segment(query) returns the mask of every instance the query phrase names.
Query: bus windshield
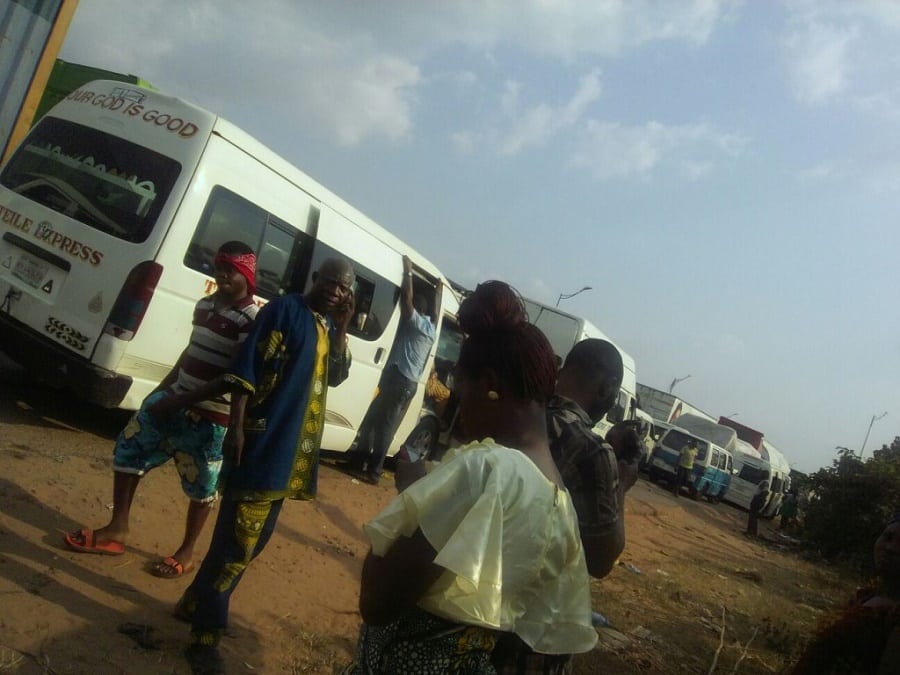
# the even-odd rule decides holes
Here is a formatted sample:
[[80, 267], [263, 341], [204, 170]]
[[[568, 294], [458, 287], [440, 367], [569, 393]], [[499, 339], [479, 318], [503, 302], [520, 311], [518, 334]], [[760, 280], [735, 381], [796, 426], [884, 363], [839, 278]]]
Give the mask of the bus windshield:
[[0, 176], [0, 184], [32, 200], [92, 227], [131, 242], [142, 242], [149, 235], [170, 192], [181, 171], [181, 165], [170, 157], [96, 129], [54, 117], [44, 117], [13, 155]]

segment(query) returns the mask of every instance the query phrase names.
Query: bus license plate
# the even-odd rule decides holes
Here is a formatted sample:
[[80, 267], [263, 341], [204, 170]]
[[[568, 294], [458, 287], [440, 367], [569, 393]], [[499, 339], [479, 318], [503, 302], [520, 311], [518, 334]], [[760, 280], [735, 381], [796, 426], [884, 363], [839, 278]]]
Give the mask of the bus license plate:
[[49, 270], [48, 264], [24, 254], [22, 254], [15, 263], [12, 274], [34, 288], [39, 288]]

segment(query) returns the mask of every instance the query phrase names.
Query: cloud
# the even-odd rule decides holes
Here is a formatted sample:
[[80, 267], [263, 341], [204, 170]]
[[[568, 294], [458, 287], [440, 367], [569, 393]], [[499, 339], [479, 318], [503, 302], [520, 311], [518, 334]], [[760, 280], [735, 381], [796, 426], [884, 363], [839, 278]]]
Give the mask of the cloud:
[[800, 29], [790, 32], [785, 39], [790, 79], [795, 97], [802, 102], [812, 104], [822, 103], [843, 93], [848, 85], [848, 73], [851, 69], [851, 52], [854, 44], [860, 36], [859, 27], [841, 27], [813, 21]]
[[654, 121], [641, 125], [629, 125], [599, 120], [592, 120], [587, 123], [583, 141], [573, 155], [571, 162], [574, 167], [588, 169], [597, 180], [647, 175], [658, 168], [669, 165], [691, 179], [695, 179], [711, 170], [713, 160], [710, 156], [738, 156], [748, 141], [740, 136], [719, 131], [706, 124], [668, 126]]
[[[494, 50], [507, 50], [570, 62], [582, 56], [612, 56], [658, 40], [680, 40], [702, 45], [737, 4], [732, 0], [683, 0], [674, 4], [648, 0], [607, 0], [598, 3], [575, 0], [496, 0], [490, 3], [386, 0], [380, 3], [316, 2], [309, 0], [269, 0], [260, 6], [233, 0], [198, 0], [187, 4], [173, 0], [116, 4], [103, 0], [80, 0], [62, 55], [64, 59], [142, 76], [163, 89], [221, 113], [246, 127], [253, 106], [269, 106], [293, 125], [347, 147], [373, 139], [403, 141], [413, 134], [419, 100], [431, 79], [425, 64], [437, 64], [443, 51], [457, 48], [490, 67]], [[565, 107], [538, 105], [522, 111], [512, 122], [503, 146], [508, 154], [546, 142], [600, 94], [588, 84]], [[471, 85], [479, 81], [475, 71], [462, 71], [457, 86]]]
[[[655, 41], [680, 40], [695, 44], [704, 44], [718, 25], [731, 17], [739, 3], [734, 0], [681, 0], [677, 2], [660, 2], [653, 0], [606, 0], [602, 2], [585, 2], [581, 0], [498, 0], [490, 3], [418, 3], [420, 11], [407, 18], [430, 36], [439, 31], [444, 41], [464, 44], [471, 49], [490, 49], [510, 47], [529, 53], [565, 60], [587, 55], [614, 56]], [[441, 6], [440, 22], [434, 19], [435, 4]]]
[[799, 179], [806, 184], [837, 184], [844, 188], [851, 182], [872, 194], [881, 195], [900, 192], [900, 162], [894, 159], [891, 151], [887, 150], [882, 156], [876, 157], [868, 156], [865, 162], [847, 159], [843, 160], [827, 160], [806, 168], [798, 173]]
[[384, 136], [393, 141], [409, 135], [412, 124], [412, 113], [415, 97], [414, 92], [421, 79], [419, 69], [411, 63], [395, 57], [376, 55], [363, 62], [330, 63], [328, 68], [314, 73], [306, 73], [304, 97], [304, 106], [317, 124], [323, 127], [331, 126], [339, 144], [345, 146], [357, 145], [368, 137]]
[[284, 121], [332, 139], [339, 145], [352, 146], [374, 137], [397, 141], [411, 135], [418, 89], [424, 80], [417, 64], [405, 56], [376, 45], [369, 34], [328, 33], [307, 22], [299, 5], [277, 1], [264, 12], [246, 3], [219, 3], [208, 0], [188, 4], [160, 2], [144, 3], [119, 9], [97, 0], [81, 1], [61, 57], [69, 60], [138, 75], [163, 89], [227, 116], [244, 115], [241, 125], [264, 105]]
[[814, 183], [838, 180], [844, 180], [847, 176], [847, 168], [843, 163], [834, 161], [823, 161], [800, 171], [799, 176], [802, 181]]
[[595, 70], [583, 77], [575, 94], [563, 105], [555, 107], [545, 103], [540, 103], [520, 112], [518, 108], [518, 96], [521, 86], [516, 83], [508, 83], [502, 97], [501, 108], [510, 119], [511, 125], [501, 140], [500, 150], [503, 155], [515, 155], [525, 148], [544, 145], [562, 130], [570, 128], [579, 122], [588, 107], [600, 97], [602, 90], [599, 71]]
[[686, 159], [680, 162], [680, 173], [687, 179], [691, 181], [699, 180], [709, 174], [712, 170], [714, 166], [713, 162], [708, 160], [700, 161]]
[[451, 143], [455, 151], [460, 155], [469, 155], [474, 152], [477, 140], [473, 133], [465, 131], [451, 133]]
[[581, 78], [578, 88], [568, 101], [556, 106], [543, 102], [524, 107], [521, 101], [524, 86], [521, 82], [509, 80], [504, 83], [498, 98], [498, 113], [500, 120], [494, 128], [479, 130], [460, 130], [451, 134], [451, 142], [458, 154], [471, 154], [476, 147], [508, 156], [516, 155], [528, 148], [545, 145], [561, 132], [576, 125], [584, 115], [588, 107], [600, 97], [602, 90], [599, 70], [593, 70]]

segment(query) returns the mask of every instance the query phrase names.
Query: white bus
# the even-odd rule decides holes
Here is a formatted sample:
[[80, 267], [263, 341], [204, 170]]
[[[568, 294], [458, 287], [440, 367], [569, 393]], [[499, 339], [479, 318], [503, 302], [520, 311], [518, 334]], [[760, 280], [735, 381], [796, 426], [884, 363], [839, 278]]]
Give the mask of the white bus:
[[589, 321], [580, 317], [563, 312], [556, 308], [527, 298], [523, 298], [530, 322], [542, 330], [547, 337], [557, 356], [561, 365], [569, 351], [576, 343], [589, 338], [603, 339], [613, 344], [620, 353], [623, 363], [623, 378], [621, 388], [615, 405], [596, 427], [597, 432], [604, 436], [613, 425], [619, 421], [637, 419], [636, 385], [635, 360], [611, 340], [598, 328]]
[[731, 487], [726, 497], [726, 501], [749, 510], [750, 502], [756, 493], [760, 482], [766, 481], [769, 486], [770, 496], [760, 513], [762, 517], [771, 518], [777, 515], [785, 492], [790, 489], [790, 467], [783, 455], [769, 442], [762, 440], [762, 452], [758, 451], [750, 444], [738, 439], [735, 457], [735, 466], [736, 474], [733, 478]]
[[735, 474], [732, 478], [731, 486], [724, 500], [749, 511], [751, 501], [757, 492], [760, 482], [765, 481], [771, 486], [772, 482], [772, 470], [768, 459], [763, 458], [750, 443], [737, 438], [734, 459]]
[[773, 518], [779, 511], [785, 493], [789, 491], [791, 486], [790, 471], [790, 465], [784, 455], [768, 440], [762, 439], [762, 451], [768, 458], [772, 471], [772, 478], [770, 484], [770, 498], [760, 515], [766, 518]]
[[[349, 448], [374, 393], [398, 327], [403, 254], [413, 260], [417, 293], [448, 282], [432, 263], [253, 138], [215, 114], [175, 98], [122, 82], [94, 81], [74, 91], [36, 124], [0, 172], [0, 348], [40, 377], [72, 389], [76, 395], [103, 406], [135, 409], [172, 367], [189, 339], [192, 307], [198, 298], [213, 291], [213, 256], [220, 245], [229, 240], [243, 240], [258, 253], [258, 302], [310, 287], [312, 272], [327, 258], [340, 253], [352, 261], [357, 275], [356, 314], [349, 333], [353, 362], [349, 380], [329, 393], [323, 448], [341, 451]], [[419, 410], [411, 405], [395, 437], [402, 440], [416, 424]], [[420, 392], [430, 370], [430, 362], [421, 379]]]

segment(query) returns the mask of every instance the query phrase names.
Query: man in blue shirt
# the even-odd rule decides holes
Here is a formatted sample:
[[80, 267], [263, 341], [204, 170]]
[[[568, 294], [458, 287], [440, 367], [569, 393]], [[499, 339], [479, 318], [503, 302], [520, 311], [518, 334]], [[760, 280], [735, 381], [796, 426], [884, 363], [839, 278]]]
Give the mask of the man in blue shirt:
[[434, 343], [437, 318], [437, 309], [440, 305], [441, 285], [438, 281], [432, 317], [427, 316], [428, 302], [421, 294], [414, 294], [412, 265], [409, 257], [403, 256], [404, 272], [400, 298], [401, 318], [397, 336], [379, 383], [379, 392], [369, 409], [360, 427], [357, 444], [348, 460], [352, 467], [363, 472], [365, 481], [374, 485], [378, 484], [386, 454], [410, 401], [416, 392], [418, 381], [425, 367], [431, 348]]

